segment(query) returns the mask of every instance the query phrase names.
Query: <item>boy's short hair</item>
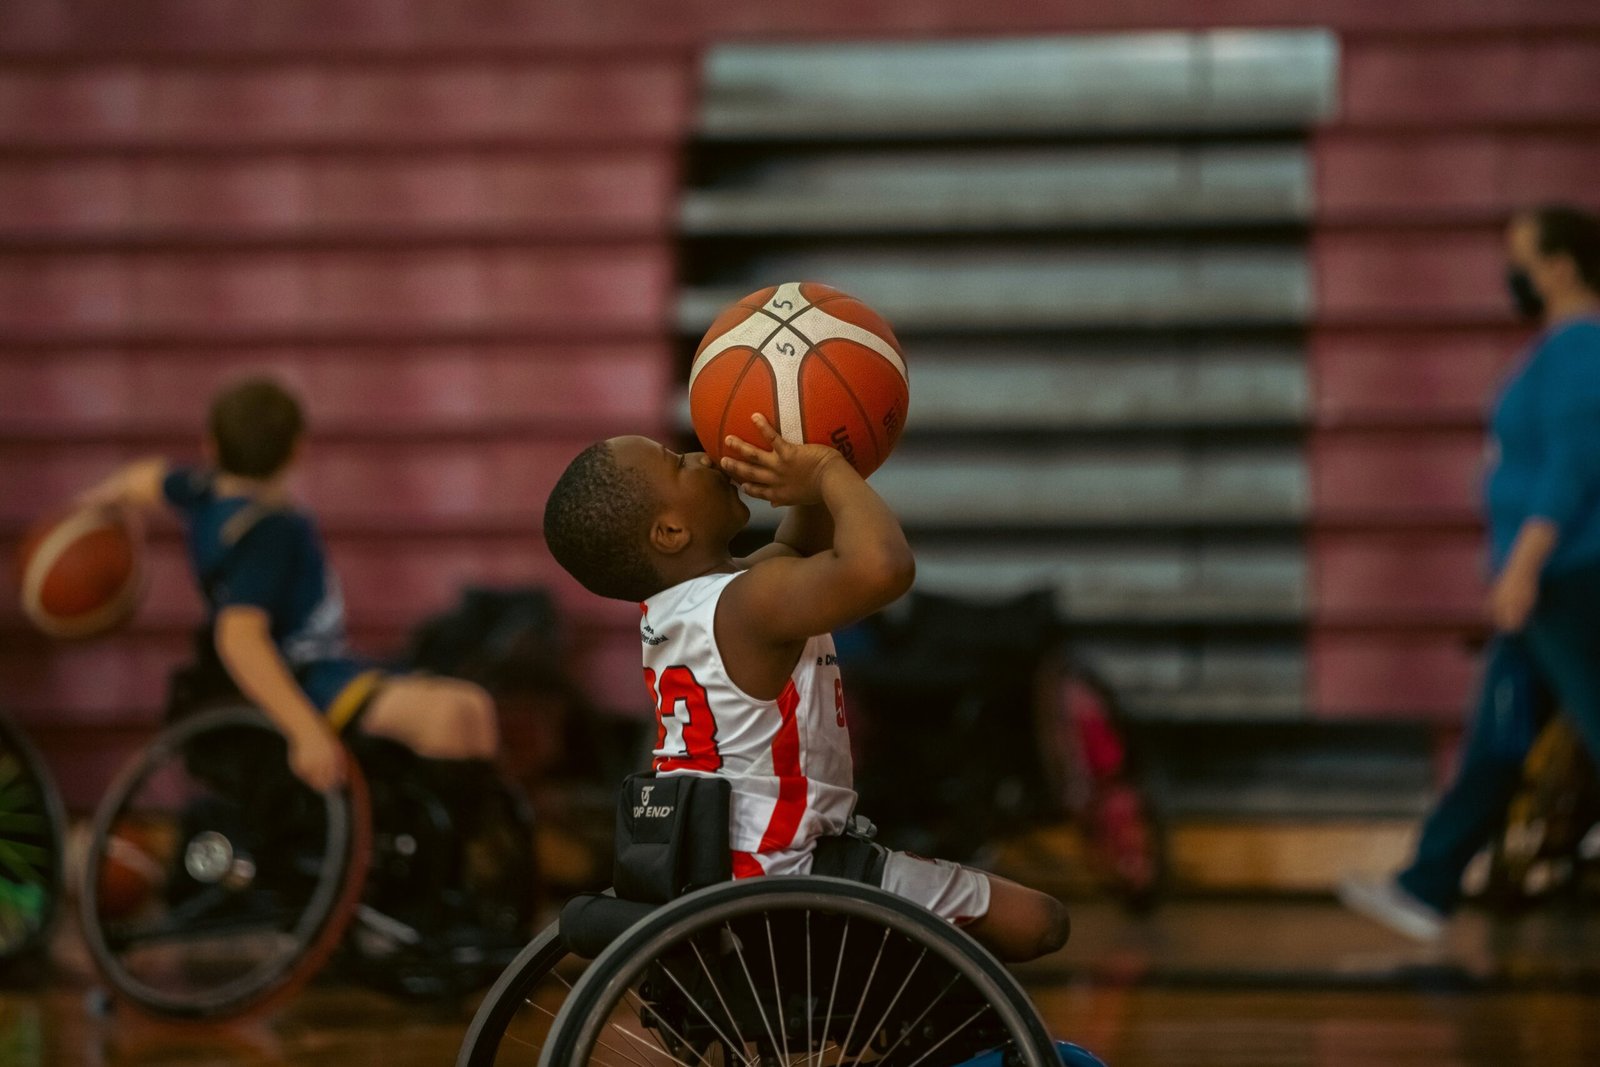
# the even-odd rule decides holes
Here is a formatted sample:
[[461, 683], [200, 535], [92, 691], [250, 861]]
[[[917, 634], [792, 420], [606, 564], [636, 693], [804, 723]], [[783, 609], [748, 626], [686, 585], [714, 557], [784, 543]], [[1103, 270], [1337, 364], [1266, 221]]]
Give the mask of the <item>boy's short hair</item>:
[[547, 500], [543, 519], [546, 542], [557, 561], [591, 593], [617, 599], [641, 602], [661, 589], [661, 579], [647, 555], [646, 544], [656, 507], [642, 473], [619, 466], [608, 444], [602, 441], [584, 450], [568, 465]]
[[217, 463], [223, 472], [261, 480], [275, 475], [287, 464], [306, 425], [299, 401], [282, 385], [268, 378], [250, 378], [229, 386], [213, 398], [208, 417], [208, 430], [215, 443]]

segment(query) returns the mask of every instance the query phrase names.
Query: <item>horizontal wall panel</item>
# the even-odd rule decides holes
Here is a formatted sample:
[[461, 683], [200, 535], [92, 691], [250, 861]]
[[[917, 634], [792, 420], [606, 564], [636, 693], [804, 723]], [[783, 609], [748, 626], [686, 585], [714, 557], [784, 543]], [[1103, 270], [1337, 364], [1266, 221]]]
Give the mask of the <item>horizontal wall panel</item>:
[[1389, 123], [1466, 124], [1484, 123], [1531, 124], [1542, 122], [1600, 122], [1600, 42], [1591, 35], [1519, 37], [1509, 34], [1472, 40], [1415, 38], [1389, 41], [1378, 38], [1349, 44], [1344, 57], [1342, 122], [1356, 127]]
[[[841, 288], [876, 308], [899, 330], [995, 331], [1048, 329], [1200, 326], [1226, 324], [1294, 325], [1302, 321], [1309, 311], [1309, 280], [1304, 254], [1297, 248], [1265, 247], [1131, 248], [1126, 250], [1060, 249], [949, 245], [925, 249], [840, 250], [829, 253], [774, 253], [754, 257], [744, 268], [748, 279], [818, 281]], [[719, 310], [754, 288], [746, 283], [688, 288], [679, 299], [678, 317], [681, 328], [694, 334], [706, 328]]]
[[[403, 524], [413, 520], [446, 519], [515, 522], [537, 530], [546, 496], [568, 462], [592, 441], [588, 437], [566, 441], [513, 442], [329, 443], [310, 449], [294, 480], [310, 510], [322, 521], [341, 524], [358, 520]], [[66, 502], [139, 452], [114, 445], [13, 445], [0, 453], [0, 482], [7, 490], [0, 498], [0, 522], [24, 523]]]
[[908, 525], [980, 528], [1144, 523], [1148, 524], [1224, 522], [1297, 523], [1306, 506], [1305, 474], [1300, 457], [1292, 451], [1216, 447], [1180, 448], [1040, 447], [1011, 451], [986, 446], [954, 451], [905, 446], [873, 477], [873, 484]]
[[918, 43], [892, 41], [837, 44], [720, 45], [706, 58], [699, 125], [702, 136], [757, 138], [825, 133], [959, 135], [1303, 125], [1332, 110], [1337, 48], [1333, 35], [1316, 31], [1286, 32], [1221, 31], [1202, 33]]
[[1190, 543], [1152, 541], [1117, 545], [1091, 545], [1056, 542], [1014, 545], [986, 541], [930, 546], [917, 544], [917, 590], [979, 598], [1013, 595], [1037, 589], [1054, 589], [1062, 616], [1077, 623], [1226, 622], [1232, 620], [1270, 620], [1294, 622], [1303, 615], [1306, 581], [1303, 554], [1298, 544], [1241, 546], [1220, 542], [1197, 547]]
[[1424, 425], [1446, 421], [1480, 422], [1487, 416], [1493, 395], [1529, 338], [1526, 328], [1512, 327], [1502, 330], [1417, 332], [1413, 331], [1321, 331], [1311, 338], [1309, 351], [1317, 424], [1330, 427], [1375, 423]]
[[1486, 625], [1486, 549], [1481, 536], [1471, 531], [1437, 533], [1394, 531], [1327, 532], [1313, 532], [1309, 545], [1313, 560], [1314, 600], [1318, 621], [1352, 626], [1361, 624], [1394, 628], [1410, 625]]
[[1140, 646], [1102, 642], [1084, 642], [1080, 650], [1085, 660], [1104, 674], [1135, 717], [1148, 720], [1168, 719], [1292, 721], [1304, 716], [1305, 657], [1298, 645], [1230, 645], [1213, 643], [1202, 646]]
[[326, 238], [347, 234], [403, 240], [452, 229], [545, 227], [595, 236], [663, 227], [671, 217], [672, 156], [658, 149], [593, 155], [525, 151], [486, 154], [463, 151], [393, 156], [262, 154], [241, 158], [176, 156], [144, 158], [117, 155], [0, 161], [0, 232], [43, 240], [117, 240], [173, 238], [220, 241]]
[[1477, 326], [1482, 319], [1509, 324], [1512, 311], [1504, 291], [1504, 252], [1497, 227], [1466, 232], [1397, 231], [1387, 226], [1354, 232], [1320, 230], [1311, 238], [1316, 281], [1316, 305], [1319, 316], [1331, 319], [1447, 325], [1460, 319]]
[[0, 73], [0, 137], [15, 146], [156, 146], [283, 145], [299, 147], [360, 141], [424, 145], [477, 139], [558, 140], [577, 142], [673, 139], [685, 123], [690, 87], [687, 68], [676, 60], [618, 58], [602, 66], [567, 62], [468, 61], [398, 65], [303, 60], [279, 64], [211, 65], [112, 63], [52, 72], [12, 67]]
[[1448, 723], [1460, 722], [1466, 714], [1481, 655], [1471, 643], [1458, 635], [1377, 633], [1368, 635], [1313, 631], [1310, 642], [1311, 700], [1317, 714], [1324, 716], [1429, 717]]
[[42, 339], [91, 333], [143, 333], [246, 336], [284, 330], [448, 329], [498, 327], [534, 328], [571, 317], [577, 307], [593, 327], [646, 329], [660, 324], [671, 265], [664, 250], [642, 244], [632, 248], [572, 250], [466, 249], [433, 251], [245, 252], [9, 255], [0, 257], [0, 330]]
[[1485, 454], [1483, 436], [1477, 429], [1444, 432], [1418, 430], [1327, 432], [1314, 437], [1310, 450], [1314, 519], [1410, 522], [1476, 516]]
[[1354, 127], [1337, 127], [1314, 135], [1318, 216], [1333, 226], [1366, 220], [1390, 220], [1399, 225], [1481, 219], [1496, 221], [1519, 207], [1546, 200], [1588, 200], [1592, 195], [1593, 174], [1600, 163], [1600, 147], [1585, 129], [1542, 133], [1511, 133], [1471, 131], [1397, 134]]
[[960, 430], [1084, 430], [1134, 427], [1297, 424], [1304, 419], [1308, 402], [1304, 355], [1297, 346], [1195, 343], [1167, 346], [1114, 344], [1080, 347], [985, 343], [979, 348], [944, 341], [916, 345], [909, 358], [913, 397], [906, 424], [908, 434]]
[[78, 434], [168, 434], [182, 438], [186, 451], [199, 434], [213, 393], [230, 382], [251, 374], [273, 374], [298, 392], [314, 435], [348, 436], [461, 431], [512, 423], [525, 432], [604, 436], [624, 429], [648, 431], [659, 423], [670, 370], [669, 346], [663, 341], [633, 345], [416, 345], [392, 348], [271, 348], [202, 354], [156, 350], [90, 349], [52, 354], [0, 354], [0, 435], [51, 434], [67, 440]]
[[395, 56], [427, 51], [468, 49], [485, 54], [612, 55], [620, 48], [647, 54], [738, 37], [784, 38], [851, 35], [967, 35], [1072, 33], [1224, 26], [1332, 26], [1340, 31], [1414, 35], [1420, 31], [1437, 32], [1582, 30], [1593, 25], [1592, 8], [1583, 0], [1544, 0], [1465, 4], [1455, 0], [1413, 0], [1404, 4], [1307, 5], [1295, 0], [1215, 0], [1200, 6], [1189, 0], [1149, 0], [1131, 8], [1088, 4], [1041, 7], [1036, 0], [996, 0], [978, 7], [962, 0], [882, 0], [874, 4], [836, 3], [801, 6], [754, 6], [740, 0], [704, 0], [697, 4], [649, 9], [602, 0], [581, 5], [555, 0], [489, 6], [441, 0], [375, 5], [368, 0], [285, 0], [266, 8], [248, 3], [195, 5], [187, 0], [146, 0], [137, 10], [147, 17], [132, 18], [127, 5], [113, 0], [36, 0], [0, 7], [0, 43], [30, 54], [145, 51], [202, 57], [291, 53], [325, 55], [331, 50]]
[[1116, 148], [821, 152], [719, 177], [715, 185], [686, 191], [679, 222], [686, 235], [801, 234], [898, 231], [931, 233], [991, 229], [1291, 223], [1303, 219], [1310, 210], [1310, 173], [1301, 146], [1137, 146]]

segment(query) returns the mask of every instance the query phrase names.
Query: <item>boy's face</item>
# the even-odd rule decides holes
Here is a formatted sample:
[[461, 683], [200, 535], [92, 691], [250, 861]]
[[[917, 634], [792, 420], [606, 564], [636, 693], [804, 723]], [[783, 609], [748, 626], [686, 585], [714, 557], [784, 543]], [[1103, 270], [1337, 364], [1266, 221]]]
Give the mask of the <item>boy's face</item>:
[[735, 486], [704, 452], [676, 453], [650, 438], [630, 436], [611, 439], [608, 443], [619, 467], [640, 471], [654, 496], [660, 514], [675, 514], [694, 535], [708, 539], [720, 549], [749, 522], [750, 513]]

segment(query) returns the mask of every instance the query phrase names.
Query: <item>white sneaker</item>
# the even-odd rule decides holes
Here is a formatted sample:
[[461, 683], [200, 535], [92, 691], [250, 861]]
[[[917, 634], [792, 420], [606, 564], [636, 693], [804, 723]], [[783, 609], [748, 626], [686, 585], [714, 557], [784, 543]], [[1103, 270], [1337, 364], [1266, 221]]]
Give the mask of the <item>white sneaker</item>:
[[1345, 876], [1338, 884], [1336, 890], [1338, 898], [1345, 907], [1416, 941], [1430, 943], [1438, 940], [1444, 929], [1446, 917], [1401, 888], [1393, 878], [1378, 879], [1361, 876]]

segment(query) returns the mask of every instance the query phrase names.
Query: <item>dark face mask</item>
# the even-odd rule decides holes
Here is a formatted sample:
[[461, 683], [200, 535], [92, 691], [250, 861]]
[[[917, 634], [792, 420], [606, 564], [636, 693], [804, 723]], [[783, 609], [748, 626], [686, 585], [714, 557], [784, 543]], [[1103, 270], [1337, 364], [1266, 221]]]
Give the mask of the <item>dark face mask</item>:
[[1545, 309], [1544, 299], [1534, 285], [1527, 271], [1522, 268], [1513, 266], [1507, 270], [1506, 283], [1518, 315], [1526, 319], [1542, 319]]

